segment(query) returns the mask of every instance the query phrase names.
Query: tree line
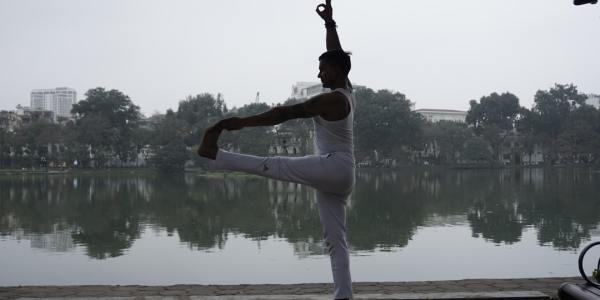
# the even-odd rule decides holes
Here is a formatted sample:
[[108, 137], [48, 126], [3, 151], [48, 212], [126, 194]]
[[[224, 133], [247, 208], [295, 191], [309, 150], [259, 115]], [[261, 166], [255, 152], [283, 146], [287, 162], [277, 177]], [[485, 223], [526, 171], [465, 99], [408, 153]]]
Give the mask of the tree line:
[[[586, 96], [578, 92], [576, 85], [557, 85], [547, 90], [540, 90], [535, 94], [533, 107], [529, 109], [521, 106], [517, 97], [509, 92], [492, 94], [471, 101], [465, 123], [443, 121], [429, 122], [413, 109], [414, 103], [402, 93], [386, 90], [375, 91], [366, 87], [357, 87], [354, 92], [356, 101], [355, 124], [355, 148], [357, 161], [372, 165], [389, 165], [390, 160], [399, 165], [430, 164], [449, 165], [466, 163], [471, 164], [526, 163], [525, 155], [531, 158], [535, 152], [541, 153], [544, 162], [550, 164], [598, 163], [600, 156], [600, 112], [595, 107], [586, 104]], [[201, 94], [181, 100], [176, 110], [171, 109], [144, 119], [139, 108], [123, 91], [95, 88], [87, 91], [84, 99], [72, 107], [73, 120], [57, 123], [41, 120], [24, 125], [14, 131], [0, 130], [0, 168], [28, 168], [42, 165], [97, 168], [139, 165], [140, 159], [165, 171], [182, 170], [186, 164], [201, 166], [205, 162], [194, 154], [195, 147], [199, 145], [205, 129], [219, 120], [231, 116], [245, 116], [263, 112], [274, 106], [294, 104], [301, 100], [291, 99], [275, 104], [253, 103], [237, 108], [228, 108], [221, 95]], [[272, 127], [254, 127], [235, 132], [225, 132], [221, 140], [221, 146], [232, 150], [259, 155], [268, 155], [278, 136], [284, 133], [294, 137], [300, 147], [299, 155], [312, 152], [311, 119], [297, 119]]]

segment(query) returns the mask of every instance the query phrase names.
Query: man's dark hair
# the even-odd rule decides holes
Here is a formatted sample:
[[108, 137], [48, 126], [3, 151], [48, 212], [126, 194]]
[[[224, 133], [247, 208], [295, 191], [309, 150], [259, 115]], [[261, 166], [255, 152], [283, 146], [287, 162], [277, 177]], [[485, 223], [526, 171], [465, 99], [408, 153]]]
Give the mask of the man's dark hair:
[[319, 60], [331, 65], [338, 67], [343, 71], [346, 76], [347, 76], [351, 69], [351, 64], [350, 55], [352, 54], [341, 49], [336, 49], [334, 50], [327, 51], [320, 55]]

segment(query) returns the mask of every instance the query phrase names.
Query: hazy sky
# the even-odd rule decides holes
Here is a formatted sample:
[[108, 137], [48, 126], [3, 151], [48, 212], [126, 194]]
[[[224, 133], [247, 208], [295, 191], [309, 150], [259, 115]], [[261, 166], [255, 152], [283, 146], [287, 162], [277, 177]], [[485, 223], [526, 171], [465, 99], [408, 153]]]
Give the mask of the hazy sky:
[[[298, 81], [317, 81], [318, 57], [325, 47], [325, 32], [323, 23], [314, 11], [318, 0], [171, 0], [167, 1], [131, 0], [0, 0], [0, 109], [13, 109], [18, 104], [28, 105], [31, 89], [65, 86], [77, 89], [79, 99], [83, 99], [86, 90], [99, 86], [124, 91], [147, 115], [177, 107], [179, 101], [187, 96], [202, 93], [222, 93], [228, 106], [240, 106], [253, 101], [258, 90], [261, 94], [261, 101], [269, 103], [282, 102], [290, 96], [292, 84]], [[575, 83], [583, 93], [600, 93], [600, 5], [573, 6], [571, 0], [333, 0], [334, 14], [344, 49], [353, 52], [353, 69], [349, 77], [355, 83], [378, 89], [390, 89], [404, 93], [420, 108], [468, 109], [468, 101], [495, 92], [511, 91], [519, 97], [523, 106], [531, 107], [535, 90], [550, 88], [555, 83]]]

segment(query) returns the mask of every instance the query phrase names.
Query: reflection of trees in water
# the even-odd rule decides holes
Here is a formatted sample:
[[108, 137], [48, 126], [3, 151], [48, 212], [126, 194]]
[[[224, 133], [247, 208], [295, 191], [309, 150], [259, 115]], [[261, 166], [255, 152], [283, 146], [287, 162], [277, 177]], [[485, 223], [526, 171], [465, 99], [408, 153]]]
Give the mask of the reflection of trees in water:
[[139, 204], [143, 203], [151, 188], [145, 185], [145, 180], [138, 178], [106, 177], [108, 178], [82, 177], [81, 186], [84, 193], [87, 193], [87, 198], [76, 196], [68, 200], [74, 202], [68, 207], [75, 210], [69, 216], [68, 221], [76, 226], [73, 236], [75, 243], [85, 245], [89, 256], [101, 259], [108, 257], [116, 257], [122, 255], [124, 250], [130, 248], [135, 240], [139, 238], [141, 231], [142, 215], [139, 210]]
[[[72, 241], [86, 247], [89, 256], [99, 258], [119, 256], [137, 240], [148, 223], [159, 229], [164, 228], [170, 235], [177, 233], [181, 241], [197, 249], [223, 248], [229, 234], [239, 234], [255, 240], [262, 240], [272, 237], [283, 238], [293, 244], [296, 252], [300, 256], [323, 253], [322, 236], [313, 190], [304, 186], [250, 177], [204, 178], [190, 175], [166, 177], [139, 175], [85, 175], [36, 177], [32, 176], [4, 177], [0, 178], [0, 235], [13, 235], [20, 231], [29, 234], [51, 234], [59, 231], [70, 232]], [[558, 249], [575, 249], [590, 236], [590, 231], [600, 222], [599, 174], [584, 170], [557, 170], [525, 169], [521, 170], [361, 171], [357, 173], [357, 186], [349, 202], [348, 213], [349, 243], [354, 250], [366, 250], [405, 246], [420, 226], [427, 226], [444, 216], [464, 216], [474, 235], [496, 243], [514, 243], [520, 240], [525, 227], [536, 227], [540, 245], [551, 245]], [[39, 240], [40, 247], [63, 249], [53, 241]]]
[[564, 169], [555, 170], [529, 169], [523, 170], [501, 170], [495, 181], [488, 181], [488, 186], [480, 197], [474, 199], [472, 207], [469, 213], [469, 219], [475, 235], [481, 235], [485, 238], [497, 242], [512, 243], [520, 240], [523, 229], [527, 226], [532, 226], [537, 229], [538, 240], [541, 245], [550, 244], [559, 250], [576, 249], [580, 246], [581, 242], [590, 238], [589, 230], [596, 227], [600, 219], [599, 209], [600, 201], [596, 196], [599, 190], [598, 181], [598, 176], [594, 177], [592, 170]]
[[305, 187], [252, 178], [209, 179], [191, 176], [165, 177], [58, 176], [54, 177], [13, 177], [0, 179], [0, 235], [11, 235], [23, 228], [27, 234], [49, 234], [60, 228], [72, 231], [72, 241], [86, 247], [91, 257], [102, 258], [120, 256], [140, 235], [145, 223], [164, 229], [170, 234], [177, 233], [182, 241], [195, 248], [204, 249], [223, 246], [229, 233], [240, 234], [252, 239], [263, 240], [274, 235], [294, 242], [320, 240], [320, 229], [312, 190]]
[[482, 237], [495, 243], [504, 243], [511, 244], [520, 241], [524, 227], [522, 216], [518, 213], [517, 208], [521, 196], [516, 189], [519, 180], [515, 177], [512, 170], [474, 170], [465, 172], [462, 185], [456, 187], [462, 194], [465, 200], [467, 212], [467, 218], [471, 226], [473, 237]]
[[195, 180], [188, 185], [183, 177], [162, 177], [150, 183], [155, 187], [155, 192], [147, 199], [146, 208], [148, 212], [148, 222], [164, 228], [170, 236], [176, 231], [181, 241], [186, 242], [192, 247], [200, 249], [210, 248], [216, 245], [220, 247], [224, 244], [226, 236], [222, 229], [222, 221], [219, 215], [219, 211], [215, 206], [217, 200], [225, 202], [229, 200], [226, 196], [227, 186], [218, 182], [203, 191], [195, 188]]
[[304, 246], [300, 248], [300, 244], [305, 243], [312, 244], [322, 241], [322, 232], [317, 210], [314, 190], [310, 188], [297, 184], [284, 182], [273, 180], [268, 180], [268, 194], [272, 212], [275, 219], [276, 233], [278, 237], [285, 238], [292, 243], [296, 243], [299, 251], [313, 251], [315, 248], [321, 250], [321, 247]]
[[422, 225], [425, 218], [425, 212], [422, 200], [424, 196], [423, 191], [419, 189], [420, 184], [419, 179], [408, 173], [392, 172], [381, 173], [380, 172], [358, 172], [357, 177], [358, 184], [355, 189], [353, 197], [354, 199], [352, 207], [348, 211], [348, 239], [353, 248], [359, 250], [371, 250], [377, 247], [393, 247], [397, 246], [404, 247], [415, 232], [417, 226]]
[[226, 180], [197, 178], [192, 186], [183, 185], [173, 190], [174, 184], [169, 184], [160, 189], [162, 194], [156, 193], [149, 202], [161, 208], [152, 210], [156, 213], [156, 223], [170, 231], [177, 230], [181, 240], [197, 248], [204, 249], [216, 246], [222, 247], [229, 233], [242, 234], [252, 239], [263, 240], [274, 234], [274, 217], [271, 211], [266, 191], [266, 180], [254, 179], [227, 178]]
[[537, 228], [538, 240], [540, 244], [551, 244], [556, 248], [563, 250], [578, 248], [583, 240], [590, 240], [590, 231], [595, 228], [599, 221], [600, 207], [600, 199], [598, 195], [600, 191], [600, 174], [594, 173], [591, 169], [585, 170], [562, 169], [555, 172], [543, 172], [539, 176], [543, 177], [541, 188], [531, 184], [522, 184], [523, 193], [531, 196], [522, 202], [520, 211], [526, 220], [527, 224], [532, 224]]
[[496, 243], [513, 243], [520, 240], [525, 227], [532, 226], [537, 229], [539, 244], [549, 244], [561, 250], [578, 248], [582, 241], [589, 239], [589, 231], [600, 222], [600, 198], [598, 198], [600, 175], [590, 170], [573, 169], [555, 170], [533, 169], [508, 169], [504, 170], [454, 170], [422, 171], [358, 172], [359, 181], [355, 194], [355, 204], [349, 214], [349, 233], [352, 244], [360, 249], [371, 249], [378, 246], [402, 246], [406, 244], [418, 226], [422, 225], [433, 216], [466, 215], [474, 236], [478, 236]]
[[133, 203], [139, 202], [139, 178], [124, 177], [120, 178], [111, 178], [100, 176], [82, 176], [78, 177], [60, 176], [23, 176], [17, 177], [3, 178], [0, 182], [0, 233], [8, 235], [21, 228], [36, 239], [35, 234], [49, 234], [62, 230], [71, 230], [73, 242], [86, 245], [89, 256], [97, 258], [114, 257], [122, 254], [123, 250], [128, 249], [139, 236], [139, 216]]

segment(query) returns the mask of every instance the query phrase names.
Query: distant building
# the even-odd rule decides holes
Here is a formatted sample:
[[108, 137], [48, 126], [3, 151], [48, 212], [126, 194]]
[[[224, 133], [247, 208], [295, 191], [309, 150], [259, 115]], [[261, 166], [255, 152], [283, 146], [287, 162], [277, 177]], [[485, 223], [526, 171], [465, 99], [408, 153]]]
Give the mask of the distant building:
[[16, 131], [16, 129], [20, 127], [22, 121], [20, 117], [18, 116], [16, 112], [12, 111], [0, 111], [0, 130], [7, 132], [12, 132]]
[[53, 89], [40, 89], [32, 90], [31, 95], [31, 108], [38, 111], [45, 110], [54, 112], [54, 117], [61, 117], [70, 118], [72, 107], [76, 102], [76, 91], [73, 89], [65, 87], [60, 87]]
[[291, 98], [296, 99], [306, 99], [325, 92], [329, 91], [329, 89], [323, 88], [322, 83], [312, 82], [298, 82], [292, 86], [292, 93]]
[[427, 120], [431, 122], [448, 121], [452, 121], [456, 122], [465, 123], [466, 121], [467, 112], [465, 111], [454, 110], [440, 109], [418, 109], [414, 111], [424, 116]]
[[44, 121], [51, 123], [56, 121], [54, 112], [47, 110], [36, 110], [29, 107], [24, 107], [18, 104], [15, 111], [0, 111], [0, 130], [7, 132], [15, 132], [19, 128], [25, 125], [27, 125], [33, 122]]
[[[319, 94], [331, 91], [329, 88], [323, 88], [322, 83], [312, 82], [298, 82], [292, 85], [292, 94], [290, 98], [299, 100], [306, 99], [310, 98]], [[362, 88], [366, 88], [365, 86], [359, 85], [352, 83], [352, 89]]]
[[600, 95], [589, 94], [587, 100], [586, 99], [586, 104], [591, 105], [598, 109], [600, 109]]
[[51, 233], [39, 234], [31, 235], [30, 240], [30, 244], [32, 248], [36, 248], [41, 249], [58, 252], [65, 252], [77, 248], [73, 238], [72, 230], [70, 228], [66, 229], [61, 229], [59, 225], [55, 224], [50, 232]]
[[269, 150], [269, 154], [277, 155], [292, 156], [299, 156], [303, 154], [302, 147], [302, 139], [293, 135], [292, 133], [288, 132], [278, 132], [276, 135], [276, 139], [274, 144], [270, 146]]
[[508, 135], [504, 138], [504, 142], [500, 146], [497, 159], [504, 164], [508, 165], [512, 164], [517, 165], [541, 165], [544, 161], [543, 150], [541, 145], [536, 143], [537, 144], [532, 145], [530, 149], [526, 149], [523, 143], [524, 137], [513, 130], [512, 134]]
[[30, 107], [26, 107], [19, 105], [17, 105], [15, 113], [20, 119], [20, 125], [25, 125], [33, 122], [42, 121], [53, 122], [56, 120], [56, 116], [54, 112], [50, 110], [42, 109], [35, 109]]

